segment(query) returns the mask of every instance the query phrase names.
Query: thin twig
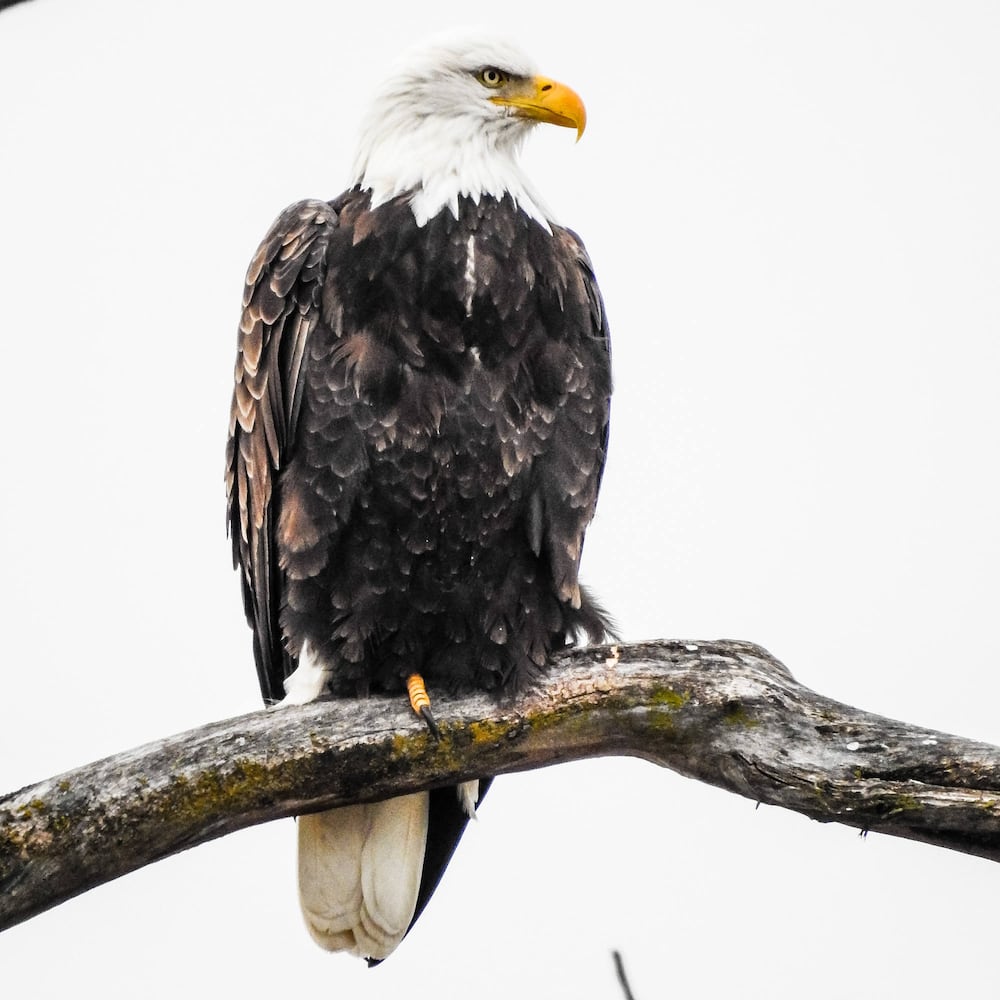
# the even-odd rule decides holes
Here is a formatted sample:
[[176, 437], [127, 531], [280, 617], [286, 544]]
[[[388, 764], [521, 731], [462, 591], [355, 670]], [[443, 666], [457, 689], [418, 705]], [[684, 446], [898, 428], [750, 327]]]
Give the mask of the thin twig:
[[627, 978], [621, 953], [617, 950], [613, 950], [612, 954], [618, 979], [623, 991], [625, 1000], [635, 1000]]

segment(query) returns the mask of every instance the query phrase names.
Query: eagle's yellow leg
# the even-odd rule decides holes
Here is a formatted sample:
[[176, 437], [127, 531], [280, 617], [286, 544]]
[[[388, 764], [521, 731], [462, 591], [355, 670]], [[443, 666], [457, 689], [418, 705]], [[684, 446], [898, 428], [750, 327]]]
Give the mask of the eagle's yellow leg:
[[435, 739], [440, 739], [440, 732], [430, 708], [430, 701], [422, 675], [414, 673], [407, 678], [406, 683], [410, 705], [415, 714], [422, 719]]

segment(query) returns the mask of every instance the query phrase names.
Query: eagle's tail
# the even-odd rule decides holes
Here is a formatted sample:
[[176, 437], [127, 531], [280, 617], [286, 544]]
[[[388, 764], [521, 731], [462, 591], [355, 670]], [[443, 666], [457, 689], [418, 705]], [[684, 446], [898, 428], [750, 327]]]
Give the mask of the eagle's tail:
[[397, 947], [413, 920], [423, 866], [428, 826], [428, 793], [421, 792], [380, 802], [348, 806], [299, 817], [299, 889], [301, 906], [311, 935], [318, 944], [331, 951], [346, 951], [371, 959], [384, 959]]

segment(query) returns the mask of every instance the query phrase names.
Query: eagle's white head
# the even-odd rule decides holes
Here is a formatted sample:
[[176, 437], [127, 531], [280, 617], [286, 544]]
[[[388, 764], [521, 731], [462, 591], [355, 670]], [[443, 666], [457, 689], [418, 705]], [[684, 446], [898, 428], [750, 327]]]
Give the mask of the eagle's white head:
[[524, 138], [539, 121], [575, 128], [579, 138], [587, 119], [582, 101], [572, 89], [538, 74], [531, 60], [516, 45], [477, 33], [453, 34], [424, 45], [406, 56], [378, 93], [363, 124], [353, 182], [372, 193], [372, 207], [405, 193], [411, 193], [411, 205], [419, 226], [447, 207], [458, 217], [458, 197], [511, 196], [522, 210], [547, 228], [550, 217], [519, 167], [517, 157]]

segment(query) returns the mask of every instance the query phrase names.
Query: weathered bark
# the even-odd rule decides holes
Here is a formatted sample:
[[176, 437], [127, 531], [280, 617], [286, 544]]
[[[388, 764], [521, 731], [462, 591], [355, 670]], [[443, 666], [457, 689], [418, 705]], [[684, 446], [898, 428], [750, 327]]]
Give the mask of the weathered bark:
[[482, 694], [435, 700], [443, 739], [436, 743], [400, 699], [333, 701], [254, 713], [193, 730], [74, 770], [0, 798], [0, 929], [22, 921], [85, 890], [180, 850], [255, 823], [352, 802], [375, 799], [488, 774], [499, 774], [600, 755], [635, 755], [761, 802], [795, 810], [820, 821], [834, 821], [1000, 860], [1000, 748], [930, 731], [859, 711], [806, 690], [763, 649], [741, 642], [663, 642], [579, 650], [560, 658], [536, 688], [501, 704]]

